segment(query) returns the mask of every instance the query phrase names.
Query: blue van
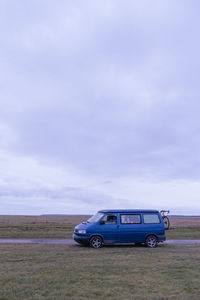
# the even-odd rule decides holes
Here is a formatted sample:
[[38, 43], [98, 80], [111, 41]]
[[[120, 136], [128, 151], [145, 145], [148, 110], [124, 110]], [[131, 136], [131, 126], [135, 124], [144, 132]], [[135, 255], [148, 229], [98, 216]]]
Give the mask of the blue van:
[[87, 221], [77, 225], [74, 229], [73, 239], [77, 242], [81, 244], [85, 244], [89, 245], [93, 248], [100, 248], [103, 244], [118, 243], [138, 243], [136, 244], [145, 243], [148, 247], [152, 248], [156, 247], [158, 243], [166, 240], [165, 231], [163, 220], [161, 214], [156, 210], [102, 210], [99, 211]]

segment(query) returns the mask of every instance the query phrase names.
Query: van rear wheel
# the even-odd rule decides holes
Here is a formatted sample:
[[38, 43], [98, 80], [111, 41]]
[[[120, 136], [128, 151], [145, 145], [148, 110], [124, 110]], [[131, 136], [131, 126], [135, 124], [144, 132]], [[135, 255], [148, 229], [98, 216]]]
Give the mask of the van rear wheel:
[[103, 243], [103, 241], [101, 237], [99, 236], [93, 236], [90, 240], [90, 247], [97, 249], [98, 248], [102, 247]]
[[157, 247], [158, 242], [156, 237], [153, 235], [149, 235], [151, 236], [148, 236], [145, 242], [146, 246], [150, 248], [154, 248]]

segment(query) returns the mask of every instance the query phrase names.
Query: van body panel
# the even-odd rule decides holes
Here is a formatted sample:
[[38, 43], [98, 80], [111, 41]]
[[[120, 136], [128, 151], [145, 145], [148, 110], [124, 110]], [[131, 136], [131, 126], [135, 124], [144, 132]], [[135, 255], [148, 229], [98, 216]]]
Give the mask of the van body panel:
[[118, 229], [118, 225], [109, 225], [103, 224], [105, 225], [101, 225], [101, 230], [100, 232], [102, 236], [105, 243], [117, 243], [119, 242]]
[[127, 224], [122, 225], [122, 223], [119, 228], [119, 240], [123, 243], [132, 243], [139, 242], [144, 240], [145, 232], [141, 225], [142, 224], [133, 224], [135, 225], [129, 224], [125, 225]]

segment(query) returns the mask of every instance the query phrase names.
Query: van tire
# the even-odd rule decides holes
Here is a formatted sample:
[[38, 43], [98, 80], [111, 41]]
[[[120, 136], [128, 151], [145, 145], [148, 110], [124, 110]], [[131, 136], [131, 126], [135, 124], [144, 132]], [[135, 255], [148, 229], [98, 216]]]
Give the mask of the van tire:
[[103, 241], [101, 237], [99, 236], [93, 236], [90, 240], [89, 244], [90, 246], [91, 247], [97, 249], [102, 247], [103, 243]]
[[158, 241], [156, 237], [157, 236], [151, 235], [147, 237], [145, 242], [146, 246], [150, 248], [154, 248], [157, 247]]

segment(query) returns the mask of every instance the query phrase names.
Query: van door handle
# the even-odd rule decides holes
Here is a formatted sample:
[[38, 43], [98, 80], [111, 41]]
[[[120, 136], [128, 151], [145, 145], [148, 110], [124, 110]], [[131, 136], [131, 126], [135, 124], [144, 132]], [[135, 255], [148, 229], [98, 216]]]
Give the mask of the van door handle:
[[117, 229], [119, 229], [119, 227], [121, 226], [117, 225]]

